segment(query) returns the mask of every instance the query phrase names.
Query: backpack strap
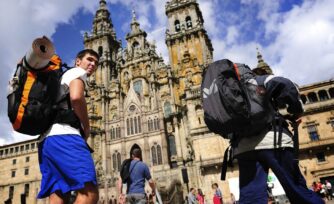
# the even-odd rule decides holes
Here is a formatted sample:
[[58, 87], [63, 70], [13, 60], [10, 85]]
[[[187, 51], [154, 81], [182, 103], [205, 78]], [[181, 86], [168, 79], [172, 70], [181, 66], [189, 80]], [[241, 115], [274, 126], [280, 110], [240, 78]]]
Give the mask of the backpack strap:
[[234, 63], [233, 65], [234, 69], [239, 81], [241, 80], [241, 78], [237, 64]]
[[226, 149], [224, 153], [224, 157], [222, 165], [221, 174], [221, 180], [225, 180], [226, 178], [227, 167], [230, 166], [228, 167], [233, 167], [233, 149], [231, 145], [229, 145]]
[[[130, 169], [129, 174], [129, 179], [127, 181], [127, 194], [129, 190], [130, 180], [130, 175], [137, 164], [138, 163], [141, 161], [136, 161], [133, 167]], [[130, 164], [131, 166], [131, 163]]]

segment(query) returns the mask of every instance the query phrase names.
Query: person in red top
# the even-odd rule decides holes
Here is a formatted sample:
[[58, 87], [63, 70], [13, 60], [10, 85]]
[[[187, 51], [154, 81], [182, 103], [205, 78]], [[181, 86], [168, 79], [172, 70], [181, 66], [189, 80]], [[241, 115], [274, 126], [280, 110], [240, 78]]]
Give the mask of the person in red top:
[[216, 204], [223, 204], [222, 197], [222, 193], [220, 189], [219, 188], [217, 183], [213, 183], [215, 184], [212, 184], [212, 188], [213, 188], [215, 192], [214, 191], [213, 203]]
[[198, 191], [196, 199], [198, 200], [198, 204], [204, 204], [204, 197], [203, 193], [201, 189], [198, 189]]

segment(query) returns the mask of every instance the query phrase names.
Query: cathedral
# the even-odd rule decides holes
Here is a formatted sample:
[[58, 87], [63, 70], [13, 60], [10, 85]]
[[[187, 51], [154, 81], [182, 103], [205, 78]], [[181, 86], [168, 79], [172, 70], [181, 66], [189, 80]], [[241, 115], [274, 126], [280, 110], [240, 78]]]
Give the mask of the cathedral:
[[163, 58], [156, 53], [156, 48], [154, 43], [147, 41], [147, 33], [141, 29], [134, 12], [129, 32], [126, 36], [126, 48], [122, 47], [121, 42], [117, 39], [105, 0], [100, 0], [98, 9], [93, 20], [92, 31], [84, 34], [84, 46], [98, 52], [101, 57], [97, 72], [89, 79], [87, 100], [92, 133], [88, 142], [95, 151], [94, 156], [98, 177], [101, 196], [106, 200], [117, 196], [116, 186], [122, 161], [130, 156], [129, 152], [134, 145], [138, 145], [143, 153], [143, 160], [150, 168], [153, 177], [164, 200], [181, 199], [189, 187], [201, 188], [208, 194], [211, 190], [211, 184], [220, 181], [218, 167], [221, 163], [224, 150], [227, 144], [224, 140], [208, 131], [203, 119], [203, 112], [200, 94], [200, 87], [203, 73], [208, 65], [212, 62], [213, 48], [205, 29], [202, 13], [196, 0], [173, 0], [166, 3], [166, 14], [169, 26], [166, 30], [165, 40], [169, 53], [170, 65], [165, 64]]
[[[203, 16], [196, 0], [171, 0], [164, 5], [168, 23], [165, 34], [165, 40], [169, 54], [169, 64], [165, 63], [162, 57], [157, 54], [155, 44], [147, 40], [147, 33], [141, 29], [133, 11], [129, 32], [126, 36], [126, 47], [122, 46], [121, 41], [117, 39], [108, 8], [105, 0], [100, 0], [98, 9], [93, 20], [91, 31], [84, 34], [84, 47], [95, 50], [100, 56], [99, 64], [96, 72], [88, 79], [86, 97], [91, 127], [91, 134], [88, 140], [89, 145], [94, 149], [93, 157], [95, 162], [99, 191], [99, 203], [116, 204], [119, 194], [117, 189], [122, 161], [130, 157], [130, 149], [137, 146], [142, 150], [143, 160], [148, 166], [164, 204], [181, 204], [191, 188], [201, 188], [205, 196], [206, 203], [212, 203], [213, 191], [210, 185], [217, 183], [222, 191], [224, 202], [231, 201], [231, 193], [239, 200], [238, 167], [235, 160], [234, 168], [228, 168], [225, 181], [220, 181], [220, 176], [224, 152], [230, 142], [209, 131], [204, 122], [200, 88], [203, 74], [208, 66], [213, 60], [213, 47], [204, 27]], [[323, 81], [299, 87], [305, 111], [299, 129], [299, 167], [306, 180], [308, 187], [315, 181], [329, 180], [334, 186], [334, 79]], [[45, 204], [49, 203], [48, 199], [37, 200], [36, 197], [40, 187], [41, 177], [38, 164], [38, 138], [26, 141], [0, 146], [1, 175], [0, 180], [0, 202], [24, 203]], [[253, 71], [257, 73], [273, 73], [258, 50], [257, 54], [258, 64]], [[269, 173], [270, 180], [276, 183], [274, 191], [276, 197], [284, 196], [285, 193], [274, 174]], [[150, 193], [149, 187], [146, 193]]]

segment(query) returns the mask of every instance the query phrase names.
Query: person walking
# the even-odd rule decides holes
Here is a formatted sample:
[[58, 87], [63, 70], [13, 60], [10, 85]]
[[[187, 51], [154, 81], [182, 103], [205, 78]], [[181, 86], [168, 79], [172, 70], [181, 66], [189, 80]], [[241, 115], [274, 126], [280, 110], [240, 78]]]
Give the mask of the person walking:
[[212, 184], [212, 188], [214, 191], [213, 203], [216, 204], [221, 204], [223, 203], [222, 194], [221, 189], [220, 191], [219, 187], [217, 183], [213, 183], [215, 184]]
[[196, 198], [198, 202], [198, 204], [204, 204], [204, 197], [205, 197], [201, 189], [200, 188], [197, 190], [197, 194]]
[[151, 189], [151, 197], [155, 196], [156, 187], [154, 182], [152, 178], [148, 167], [142, 160], [142, 153], [140, 148], [134, 148], [131, 152], [131, 158], [132, 160], [129, 169], [130, 176], [127, 184], [127, 188], [126, 192], [123, 192], [122, 185], [122, 178], [119, 179], [118, 190], [120, 194], [119, 200], [120, 204], [126, 203], [127, 204], [146, 204], [147, 200], [145, 190], [145, 181], [147, 181]]
[[86, 80], [96, 69], [98, 64], [99, 56], [94, 50], [86, 49], [79, 52], [76, 57], [75, 64], [76, 67], [69, 70], [64, 73], [61, 79], [61, 90], [58, 96], [64, 98], [56, 117], [55, 122], [47, 132], [40, 136], [40, 142], [38, 148], [39, 163], [42, 176], [40, 192], [37, 197], [41, 199], [49, 196], [49, 204], [60, 203], [68, 203], [71, 191], [75, 191], [77, 195], [75, 202], [92, 204], [98, 202], [98, 192], [95, 167], [91, 154], [91, 150], [87, 144], [86, 141], [90, 134], [90, 128], [84, 92], [86, 87]]
[[265, 128], [258, 134], [240, 138], [239, 141], [232, 141], [232, 148], [235, 156], [238, 161], [239, 169], [239, 179], [240, 197], [239, 204], [250, 203], [265, 204], [268, 202], [267, 187], [267, 180], [269, 168], [274, 172], [284, 189], [287, 196], [292, 204], [296, 203], [313, 204], [320, 204], [325, 202], [315, 193], [311, 191], [307, 188], [305, 179], [301, 173], [294, 153], [292, 135], [288, 128], [288, 124], [282, 116], [276, 110], [280, 107], [286, 107], [291, 119], [297, 121], [303, 112], [303, 108], [298, 90], [295, 84], [286, 78], [272, 75], [262, 75], [260, 76], [255, 76], [256, 82], [263, 84], [265, 91], [265, 96], [268, 100], [267, 109], [272, 111], [275, 116], [272, 123]]
[[325, 183], [328, 194], [328, 199], [331, 200], [333, 199], [333, 192], [331, 183], [327, 180], [325, 180]]
[[196, 189], [194, 188], [190, 188], [190, 191], [188, 195], [188, 204], [197, 204], [198, 203], [196, 197]]

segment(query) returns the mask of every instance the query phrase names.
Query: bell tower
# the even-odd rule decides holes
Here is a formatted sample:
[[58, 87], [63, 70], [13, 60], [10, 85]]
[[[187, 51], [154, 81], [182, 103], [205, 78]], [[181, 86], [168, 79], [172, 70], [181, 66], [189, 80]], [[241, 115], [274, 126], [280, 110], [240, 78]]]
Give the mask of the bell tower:
[[176, 76], [180, 79], [179, 90], [180, 97], [184, 94], [186, 89], [200, 84], [202, 80], [201, 77], [203, 70], [208, 64], [212, 62], [213, 48], [211, 42], [203, 25], [204, 21], [198, 4], [196, 0], [172, 0], [166, 4], [166, 13], [168, 20], [169, 29], [166, 30], [166, 43], [168, 48], [171, 67]]
[[116, 39], [116, 34], [113, 27], [112, 21], [110, 17], [110, 13], [108, 10], [105, 0], [99, 0], [99, 8], [96, 12], [93, 22], [91, 33], [89, 34], [86, 32], [84, 35], [84, 44], [85, 48], [89, 48], [94, 50], [100, 55], [100, 59], [98, 69], [94, 75], [91, 79], [96, 84], [107, 88], [112, 78], [114, 78], [117, 76], [116, 65], [116, 57], [118, 50], [121, 46], [121, 42]]
[[103, 187], [105, 191], [104, 195], [107, 198], [108, 187], [111, 181], [111, 162], [110, 149], [107, 148], [107, 145], [110, 141], [110, 129], [109, 125], [110, 118], [108, 113], [110, 109], [110, 104], [112, 92], [111, 87], [115, 84], [118, 74], [116, 63], [117, 54], [121, 47], [121, 42], [117, 40], [116, 35], [105, 0], [99, 0], [99, 7], [95, 14], [93, 21], [91, 32], [85, 32], [84, 37], [84, 45], [85, 49], [93, 49], [98, 53], [100, 57], [98, 66], [96, 72], [91, 75], [88, 79], [86, 90], [88, 90], [86, 99], [88, 107], [88, 111], [91, 129], [90, 136], [87, 142], [94, 149], [94, 153], [93, 155], [97, 173], [99, 188]]

